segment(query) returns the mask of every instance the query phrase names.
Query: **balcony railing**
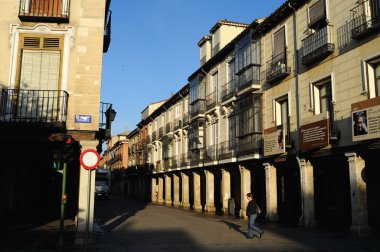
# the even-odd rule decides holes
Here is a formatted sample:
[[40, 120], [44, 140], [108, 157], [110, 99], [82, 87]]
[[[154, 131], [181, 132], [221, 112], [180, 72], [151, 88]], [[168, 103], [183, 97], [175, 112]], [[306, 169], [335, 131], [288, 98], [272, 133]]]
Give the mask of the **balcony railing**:
[[219, 143], [218, 154], [220, 160], [227, 159], [231, 158], [236, 156], [236, 141], [235, 139]]
[[162, 167], [161, 160], [157, 160], [159, 161], [156, 161], [156, 171], [162, 171]]
[[111, 25], [112, 15], [112, 11], [108, 11], [106, 16], [105, 19], [104, 36], [103, 51], [104, 53], [108, 52], [109, 47], [111, 39]]
[[180, 160], [180, 166], [187, 166], [189, 163], [189, 154], [187, 153], [183, 153], [182, 155], [181, 153]]
[[183, 116], [183, 127], [187, 126], [189, 123], [189, 113], [185, 113]]
[[[379, 4], [380, 4], [378, 0], [364, 0], [357, 4], [354, 8], [350, 10], [351, 14], [351, 21], [355, 24], [351, 31], [351, 35], [353, 39], [359, 39], [363, 37], [368, 35], [374, 31], [380, 28], [380, 17]], [[375, 4], [371, 2], [376, 2], [377, 6], [377, 10], [374, 6]]]
[[192, 152], [190, 155], [190, 164], [193, 165], [199, 165], [199, 163], [203, 161], [203, 156], [200, 151], [195, 151], [197, 152]]
[[69, 23], [70, 5], [70, 0], [19, 0], [19, 17], [21, 21], [32, 22], [45, 22], [64, 23]]
[[252, 85], [255, 85], [260, 84], [260, 66], [254, 65], [250, 65], [249, 67], [244, 70], [239, 72], [237, 79], [237, 83], [236, 83], [238, 91], [240, 91]]
[[315, 61], [323, 58], [330, 54], [334, 51], [335, 47], [332, 38], [332, 30], [331, 26], [327, 25], [326, 26], [318, 30], [303, 40], [302, 41], [302, 64], [306, 65], [314, 63]]
[[268, 83], [272, 83], [281, 79], [284, 78], [290, 74], [291, 70], [291, 68], [287, 66], [287, 52], [285, 51], [278, 55], [274, 56], [271, 60], [267, 62], [266, 77], [266, 79]]
[[198, 99], [198, 100], [191, 104], [190, 107], [190, 114], [193, 118], [194, 117], [200, 114], [204, 114], [205, 112], [205, 100], [203, 99]]
[[240, 155], [244, 155], [256, 153], [261, 153], [262, 151], [262, 134], [260, 133], [254, 133], [245, 136], [239, 137], [238, 146], [238, 154]]
[[172, 158], [170, 157], [166, 158], [164, 158], [164, 169], [167, 170], [172, 168]]
[[175, 155], [171, 157], [172, 161], [172, 168], [176, 168], [179, 167], [179, 162], [180, 164], [179, 160], [179, 157], [176, 155]]
[[218, 145], [216, 144], [212, 145], [206, 147], [206, 151], [204, 161], [206, 162], [210, 162], [218, 160]]
[[182, 123], [183, 125], [181, 118], [179, 117], [180, 118], [176, 118], [174, 121], [174, 131], [182, 128]]
[[157, 131], [153, 131], [155, 132], [152, 132], [152, 140], [153, 142], [157, 140]]
[[55, 126], [64, 127], [67, 120], [68, 93], [66, 91], [52, 90], [33, 90], [11, 89], [2, 89], [0, 99], [0, 123], [35, 123]]
[[215, 91], [211, 93], [206, 96], [206, 110], [209, 110], [215, 107], [217, 103], [217, 91], [216, 93]]
[[158, 133], [159, 138], [162, 138], [164, 134], [163, 127], [160, 127], [159, 130], [159, 135]]
[[233, 80], [231, 80], [224, 85], [222, 87], [221, 97], [222, 101], [225, 101], [229, 99], [234, 96], [235, 86], [234, 82], [235, 82], [234, 78]]

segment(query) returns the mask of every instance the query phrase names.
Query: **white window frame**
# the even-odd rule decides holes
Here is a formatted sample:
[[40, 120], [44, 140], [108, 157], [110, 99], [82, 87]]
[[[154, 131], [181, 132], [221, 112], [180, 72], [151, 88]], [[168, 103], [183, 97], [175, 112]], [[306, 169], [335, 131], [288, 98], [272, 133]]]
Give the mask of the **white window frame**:
[[317, 115], [317, 111], [319, 111], [320, 106], [319, 101], [320, 100], [315, 98], [319, 97], [319, 90], [317, 86], [325, 82], [324, 81], [324, 80], [329, 78], [331, 82], [332, 102], [336, 103], [335, 96], [335, 83], [334, 72], [333, 72], [317, 78], [309, 82], [309, 104], [310, 108], [309, 110], [310, 112], [314, 112], [315, 115]]
[[[362, 84], [363, 82], [362, 89], [362, 95], [367, 95], [369, 99], [375, 98], [376, 96], [376, 84], [374, 78], [374, 74], [375, 76], [374, 70], [375, 70], [373, 66], [374, 64], [380, 62], [380, 53], [373, 55], [362, 60]], [[380, 97], [380, 90], [378, 90], [379, 94]]]
[[273, 103], [272, 107], [273, 111], [272, 110], [273, 116], [273, 121], [275, 124], [275, 126], [283, 125], [281, 124], [283, 123], [279, 124], [279, 122], [282, 122], [281, 113], [278, 113], [278, 111], [281, 111], [281, 104], [280, 102], [287, 99], [288, 103], [288, 119], [291, 115], [291, 93], [289, 90], [289, 92], [282, 94], [273, 98], [272, 105]]

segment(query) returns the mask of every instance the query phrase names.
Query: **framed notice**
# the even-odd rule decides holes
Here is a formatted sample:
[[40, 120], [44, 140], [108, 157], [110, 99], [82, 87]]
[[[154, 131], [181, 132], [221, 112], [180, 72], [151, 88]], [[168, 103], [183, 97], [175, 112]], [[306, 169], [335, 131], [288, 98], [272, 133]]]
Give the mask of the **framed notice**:
[[263, 140], [264, 138], [264, 156], [269, 156], [274, 155], [281, 154], [285, 153], [285, 137], [286, 133], [282, 126], [277, 126], [279, 127], [275, 127], [265, 130]]
[[376, 97], [376, 98], [357, 103], [352, 104], [352, 116], [351, 114], [352, 122], [352, 137], [353, 141], [358, 141], [371, 139], [380, 138], [380, 97]]
[[300, 147], [303, 152], [313, 149], [325, 147], [329, 145], [329, 119], [327, 114], [322, 114], [322, 113], [312, 117], [307, 121], [301, 122], [300, 133]]

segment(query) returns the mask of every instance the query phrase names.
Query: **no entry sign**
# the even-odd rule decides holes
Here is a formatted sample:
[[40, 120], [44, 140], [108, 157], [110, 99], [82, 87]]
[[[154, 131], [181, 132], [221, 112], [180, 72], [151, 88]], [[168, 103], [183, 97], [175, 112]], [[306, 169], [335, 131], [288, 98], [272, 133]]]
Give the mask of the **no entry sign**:
[[97, 152], [96, 150], [89, 149], [84, 151], [83, 151], [80, 156], [80, 162], [84, 169], [91, 170], [92, 170], [96, 169], [100, 162], [100, 156]]

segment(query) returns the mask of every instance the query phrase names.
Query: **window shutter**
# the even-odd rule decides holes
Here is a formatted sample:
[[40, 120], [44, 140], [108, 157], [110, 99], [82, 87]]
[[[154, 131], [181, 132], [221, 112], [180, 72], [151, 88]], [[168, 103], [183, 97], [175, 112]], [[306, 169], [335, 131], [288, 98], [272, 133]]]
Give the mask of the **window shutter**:
[[275, 33], [274, 34], [274, 40], [273, 57], [274, 57], [284, 52], [285, 50], [285, 27], [283, 27]]
[[40, 38], [38, 37], [24, 37], [23, 46], [25, 48], [40, 48]]
[[309, 27], [312, 27], [320, 21], [325, 20], [326, 20], [326, 13], [325, 4], [325, 0], [321, 0], [317, 2], [309, 8]]

